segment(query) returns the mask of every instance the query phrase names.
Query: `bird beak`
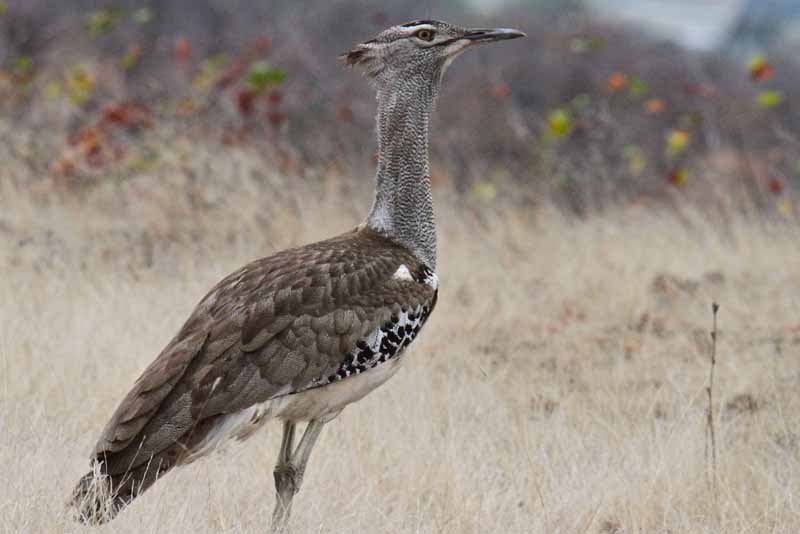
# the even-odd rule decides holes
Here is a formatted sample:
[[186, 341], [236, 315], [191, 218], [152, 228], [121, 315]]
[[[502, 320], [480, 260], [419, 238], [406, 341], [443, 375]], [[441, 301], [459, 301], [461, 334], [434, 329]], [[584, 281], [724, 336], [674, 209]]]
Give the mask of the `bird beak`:
[[526, 34], [518, 30], [505, 28], [497, 28], [495, 29], [471, 29], [461, 38], [477, 43], [493, 42], [503, 40], [513, 39], [526, 36]]

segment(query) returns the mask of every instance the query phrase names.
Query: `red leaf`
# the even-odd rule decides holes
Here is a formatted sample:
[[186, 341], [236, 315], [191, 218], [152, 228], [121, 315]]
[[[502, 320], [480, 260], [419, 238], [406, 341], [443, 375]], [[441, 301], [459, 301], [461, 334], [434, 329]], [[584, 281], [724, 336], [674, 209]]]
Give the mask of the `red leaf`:
[[99, 129], [92, 126], [88, 126], [83, 128], [78, 132], [69, 138], [68, 142], [71, 146], [75, 146], [80, 151], [87, 155], [97, 152], [103, 139], [103, 134]]
[[774, 68], [764, 55], [756, 55], [749, 61], [748, 69], [750, 77], [753, 81], [760, 82], [766, 81], [772, 78], [774, 74]]
[[86, 152], [85, 156], [87, 164], [92, 167], [97, 168], [102, 167], [105, 161], [101, 145], [98, 144], [93, 146], [88, 150]]
[[684, 86], [684, 91], [689, 95], [704, 98], [714, 98], [717, 94], [717, 90], [712, 84], [704, 82], [698, 83], [686, 83]]
[[281, 91], [277, 89], [273, 89], [268, 93], [267, 98], [269, 105], [276, 106], [280, 104], [282, 100], [282, 95]]
[[750, 75], [752, 80], [759, 81], [764, 81], [768, 80], [773, 77], [774, 73], [774, 68], [769, 64], [764, 64], [750, 71]]
[[784, 190], [785, 186], [784, 182], [778, 177], [770, 177], [767, 183], [768, 188], [770, 192], [777, 195], [781, 194]]
[[343, 105], [337, 108], [336, 113], [336, 119], [345, 122], [352, 122], [354, 115], [352, 110], [349, 106]]
[[244, 116], [250, 116], [254, 110], [254, 106], [255, 98], [256, 94], [252, 91], [248, 90], [241, 90], [237, 95], [237, 106], [240, 113]]
[[246, 66], [242, 60], [236, 59], [230, 66], [222, 76], [217, 81], [217, 88], [223, 89], [235, 83], [244, 73], [246, 69]]
[[254, 55], [264, 55], [271, 47], [271, 40], [268, 36], [263, 36], [256, 39], [253, 43], [251, 50]]
[[679, 187], [685, 184], [688, 177], [688, 173], [686, 169], [680, 168], [682, 169], [677, 169], [671, 172], [668, 177], [668, 181], [673, 185]]
[[176, 57], [179, 61], [184, 62], [188, 60], [192, 54], [192, 48], [191, 44], [188, 39], [184, 37], [181, 37], [176, 40], [175, 45], [174, 52]]
[[120, 102], [106, 106], [103, 110], [103, 115], [101, 121], [129, 128], [145, 128], [151, 126], [150, 117], [150, 110], [145, 106], [131, 102]]
[[271, 125], [276, 127], [281, 125], [287, 118], [285, 114], [278, 111], [268, 111], [266, 115], [267, 120]]

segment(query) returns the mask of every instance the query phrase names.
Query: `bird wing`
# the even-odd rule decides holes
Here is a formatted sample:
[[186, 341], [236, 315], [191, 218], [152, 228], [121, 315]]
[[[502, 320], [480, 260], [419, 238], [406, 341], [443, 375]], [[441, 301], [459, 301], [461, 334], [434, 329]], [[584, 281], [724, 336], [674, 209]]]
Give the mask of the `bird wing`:
[[[176, 337], [142, 374], [109, 421], [95, 449], [93, 457], [105, 463], [108, 474], [123, 473], [150, 460], [155, 454], [180, 444], [188, 449], [212, 419], [282, 395], [295, 393], [366, 371], [408, 345], [435, 304], [436, 286], [426, 281], [432, 272], [404, 248], [370, 230], [358, 230], [330, 240], [287, 251], [254, 262], [225, 278], [202, 300]], [[396, 325], [402, 315], [406, 324], [382, 331], [382, 327]], [[403, 328], [410, 329], [405, 338]]]

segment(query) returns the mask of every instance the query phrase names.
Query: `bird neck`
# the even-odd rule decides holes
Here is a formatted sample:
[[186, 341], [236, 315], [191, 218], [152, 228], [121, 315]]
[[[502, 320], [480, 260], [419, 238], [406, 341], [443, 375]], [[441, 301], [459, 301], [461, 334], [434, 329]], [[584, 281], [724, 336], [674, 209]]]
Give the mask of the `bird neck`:
[[414, 73], [399, 79], [395, 77], [391, 83], [378, 83], [378, 103], [377, 126], [379, 150], [374, 203], [366, 221], [367, 226], [408, 248], [412, 253], [431, 269], [436, 269], [436, 231], [429, 168], [429, 124], [440, 77], [438, 73], [434, 76]]

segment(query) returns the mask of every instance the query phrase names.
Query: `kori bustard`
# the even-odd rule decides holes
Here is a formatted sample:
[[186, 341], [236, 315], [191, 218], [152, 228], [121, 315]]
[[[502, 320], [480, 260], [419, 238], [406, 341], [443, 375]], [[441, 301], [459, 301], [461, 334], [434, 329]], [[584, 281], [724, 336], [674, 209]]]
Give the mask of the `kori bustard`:
[[[93, 523], [107, 521], [173, 467], [186, 464], [217, 448], [228, 438], [244, 439], [267, 420], [277, 418], [283, 422], [282, 442], [273, 474], [277, 495], [271, 530], [285, 530], [294, 494], [299, 491], [309, 457], [324, 425], [393, 375], [401, 364], [405, 348], [413, 341], [436, 305], [437, 293], [435, 224], [429, 174], [428, 137], [429, 121], [443, 73], [452, 60], [471, 45], [522, 37], [524, 33], [508, 29], [465, 29], [439, 21], [420, 20], [389, 28], [341, 56], [348, 65], [361, 68], [377, 88], [379, 154], [374, 201], [366, 220], [353, 230], [328, 240], [288, 250], [252, 262], [219, 282], [199, 303], [179, 332], [134, 384], [105, 427], [91, 457], [93, 470], [79, 481], [70, 500], [82, 521]], [[295, 428], [300, 421], [308, 424], [295, 447]]]

